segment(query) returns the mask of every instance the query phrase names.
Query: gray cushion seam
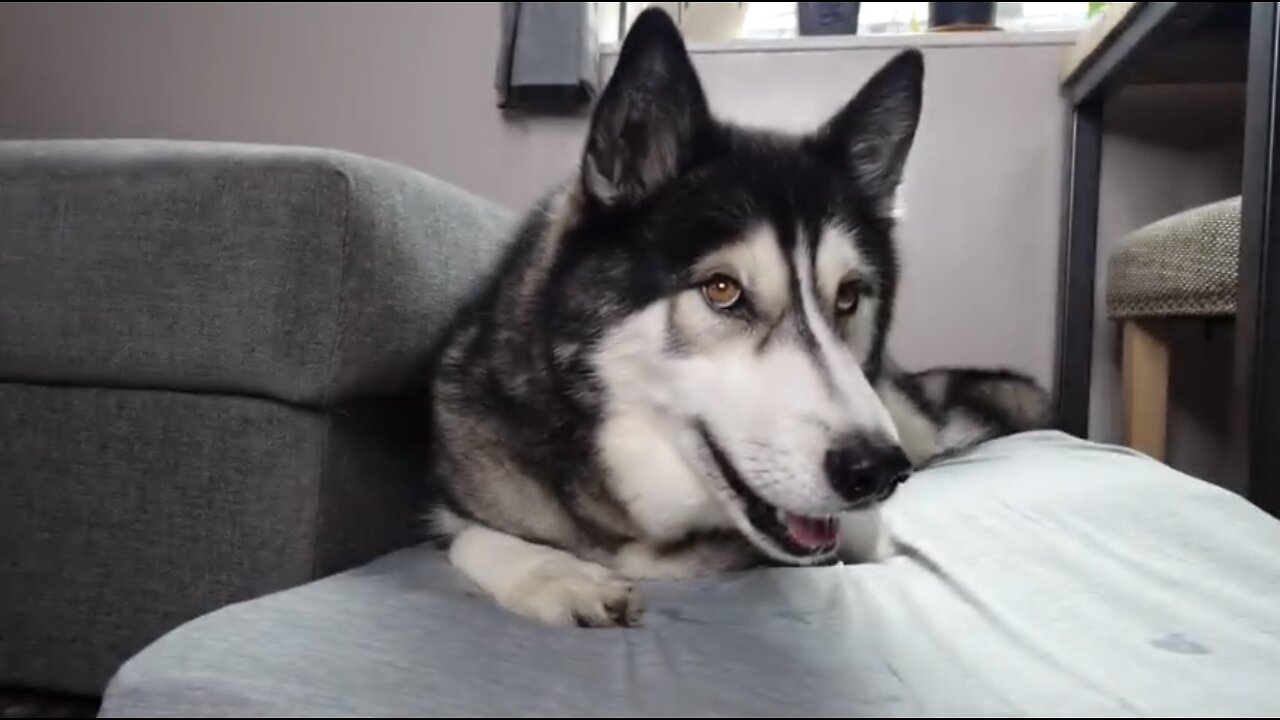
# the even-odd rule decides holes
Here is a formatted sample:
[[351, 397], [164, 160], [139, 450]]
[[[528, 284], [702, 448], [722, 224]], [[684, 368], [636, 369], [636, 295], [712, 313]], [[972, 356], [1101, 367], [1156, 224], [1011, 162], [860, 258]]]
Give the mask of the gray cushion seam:
[[271, 403], [292, 409], [309, 412], [329, 414], [332, 409], [326, 406], [295, 402], [270, 395], [219, 389], [202, 389], [128, 383], [93, 382], [40, 380], [17, 377], [0, 377], [0, 386], [13, 385], [42, 388], [53, 390], [101, 390], [121, 392], [160, 393], [256, 401]]
[[[340, 356], [343, 338], [343, 325], [349, 257], [352, 205], [354, 196], [352, 176], [342, 168], [333, 168], [341, 181], [344, 195], [341, 241], [339, 257], [341, 264], [338, 275], [334, 317], [334, 331], [325, 373], [325, 386], [321, 403], [329, 406], [337, 380], [335, 373], [340, 364]], [[321, 541], [326, 514], [325, 499], [331, 496], [330, 487], [334, 477], [328, 452], [333, 432], [333, 418], [327, 415], [320, 445], [317, 449], [320, 472], [318, 497], [311, 532], [311, 577], [318, 577], [326, 561], [321, 556]]]
[[344, 320], [348, 276], [352, 205], [354, 196], [352, 176], [345, 170], [337, 167], [332, 169], [341, 181], [344, 195], [341, 240], [339, 251], [341, 265], [338, 276], [334, 314], [334, 330], [331, 347], [326, 366], [325, 387], [322, 396], [322, 404], [328, 406], [335, 392], [336, 379], [335, 374], [341, 363], [340, 355], [342, 351]]

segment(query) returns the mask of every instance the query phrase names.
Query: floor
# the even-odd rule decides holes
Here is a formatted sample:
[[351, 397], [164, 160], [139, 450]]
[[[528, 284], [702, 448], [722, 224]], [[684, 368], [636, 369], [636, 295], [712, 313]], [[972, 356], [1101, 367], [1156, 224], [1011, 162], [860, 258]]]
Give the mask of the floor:
[[33, 691], [17, 688], [0, 687], [0, 718], [96, 718], [99, 706], [99, 699], [95, 698]]

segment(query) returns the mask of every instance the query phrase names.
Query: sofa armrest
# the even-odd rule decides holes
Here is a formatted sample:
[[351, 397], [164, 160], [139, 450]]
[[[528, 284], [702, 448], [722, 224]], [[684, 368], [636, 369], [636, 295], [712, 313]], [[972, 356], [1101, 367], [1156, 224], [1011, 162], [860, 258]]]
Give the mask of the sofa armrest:
[[509, 238], [512, 218], [505, 210], [420, 173], [389, 163], [352, 157], [334, 158], [334, 167], [344, 175], [348, 202], [341, 291], [334, 364], [326, 380], [329, 396], [336, 400], [394, 393], [419, 386], [425, 379], [420, 373], [423, 355], [449, 322], [458, 305], [495, 261], [503, 243]]
[[0, 142], [0, 493], [0, 587], [23, 590], [0, 595], [0, 683], [99, 692], [118, 663], [163, 632], [200, 614], [351, 567], [412, 541], [420, 519], [424, 446], [415, 421], [429, 353], [449, 317], [503, 245], [509, 220], [504, 210], [408, 168], [337, 152], [298, 148], [159, 141]]
[[163, 141], [0, 141], [0, 335], [7, 345], [0, 354], [0, 380], [233, 393], [322, 408], [366, 394], [388, 394], [411, 382], [419, 361], [463, 294], [502, 244], [510, 218], [503, 209], [408, 168], [340, 152], [305, 148]]

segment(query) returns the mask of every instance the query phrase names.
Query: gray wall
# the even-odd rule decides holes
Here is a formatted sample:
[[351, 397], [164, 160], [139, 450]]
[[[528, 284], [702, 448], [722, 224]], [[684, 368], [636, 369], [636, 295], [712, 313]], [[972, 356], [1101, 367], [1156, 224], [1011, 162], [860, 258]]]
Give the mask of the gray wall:
[[493, 80], [499, 24], [498, 3], [0, 3], [0, 137], [114, 136], [187, 138], [298, 144], [333, 147], [407, 163], [509, 205], [523, 204], [569, 167], [581, 132], [577, 121], [506, 122], [494, 106]]
[[[318, 145], [344, 149], [409, 164], [514, 207], [522, 205], [573, 168], [583, 123], [576, 119], [507, 121], [494, 107], [492, 85], [498, 23], [498, 4], [154, 4], [116, 3], [72, 4], [0, 3], [0, 137], [112, 136], [189, 138]], [[1062, 117], [1057, 80], [1064, 50], [1058, 45], [966, 47], [946, 38], [927, 50], [926, 114], [905, 185], [904, 285], [894, 349], [907, 364], [1004, 364], [1030, 371], [1048, 383], [1052, 375]], [[893, 52], [883, 46], [864, 49], [708, 52], [696, 55], [714, 105], [728, 116], [755, 123], [808, 128], [825, 117]]]

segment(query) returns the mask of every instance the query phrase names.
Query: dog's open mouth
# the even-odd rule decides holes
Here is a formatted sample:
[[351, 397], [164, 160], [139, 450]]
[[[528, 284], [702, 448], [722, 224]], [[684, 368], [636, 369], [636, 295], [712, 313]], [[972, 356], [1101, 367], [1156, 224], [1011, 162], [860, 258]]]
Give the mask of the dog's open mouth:
[[719, 472], [729, 487], [743, 502], [746, 517], [750, 524], [785, 553], [798, 559], [822, 557], [834, 551], [838, 543], [840, 525], [838, 516], [810, 517], [787, 512], [763, 499], [751, 489], [723, 450], [703, 425], [699, 424], [698, 431]]
[[787, 531], [788, 537], [798, 545], [815, 550], [825, 550], [834, 548], [838, 538], [839, 526], [839, 519], [833, 515], [821, 518], [812, 518], [789, 514], [784, 511], [778, 510], [778, 518]]

